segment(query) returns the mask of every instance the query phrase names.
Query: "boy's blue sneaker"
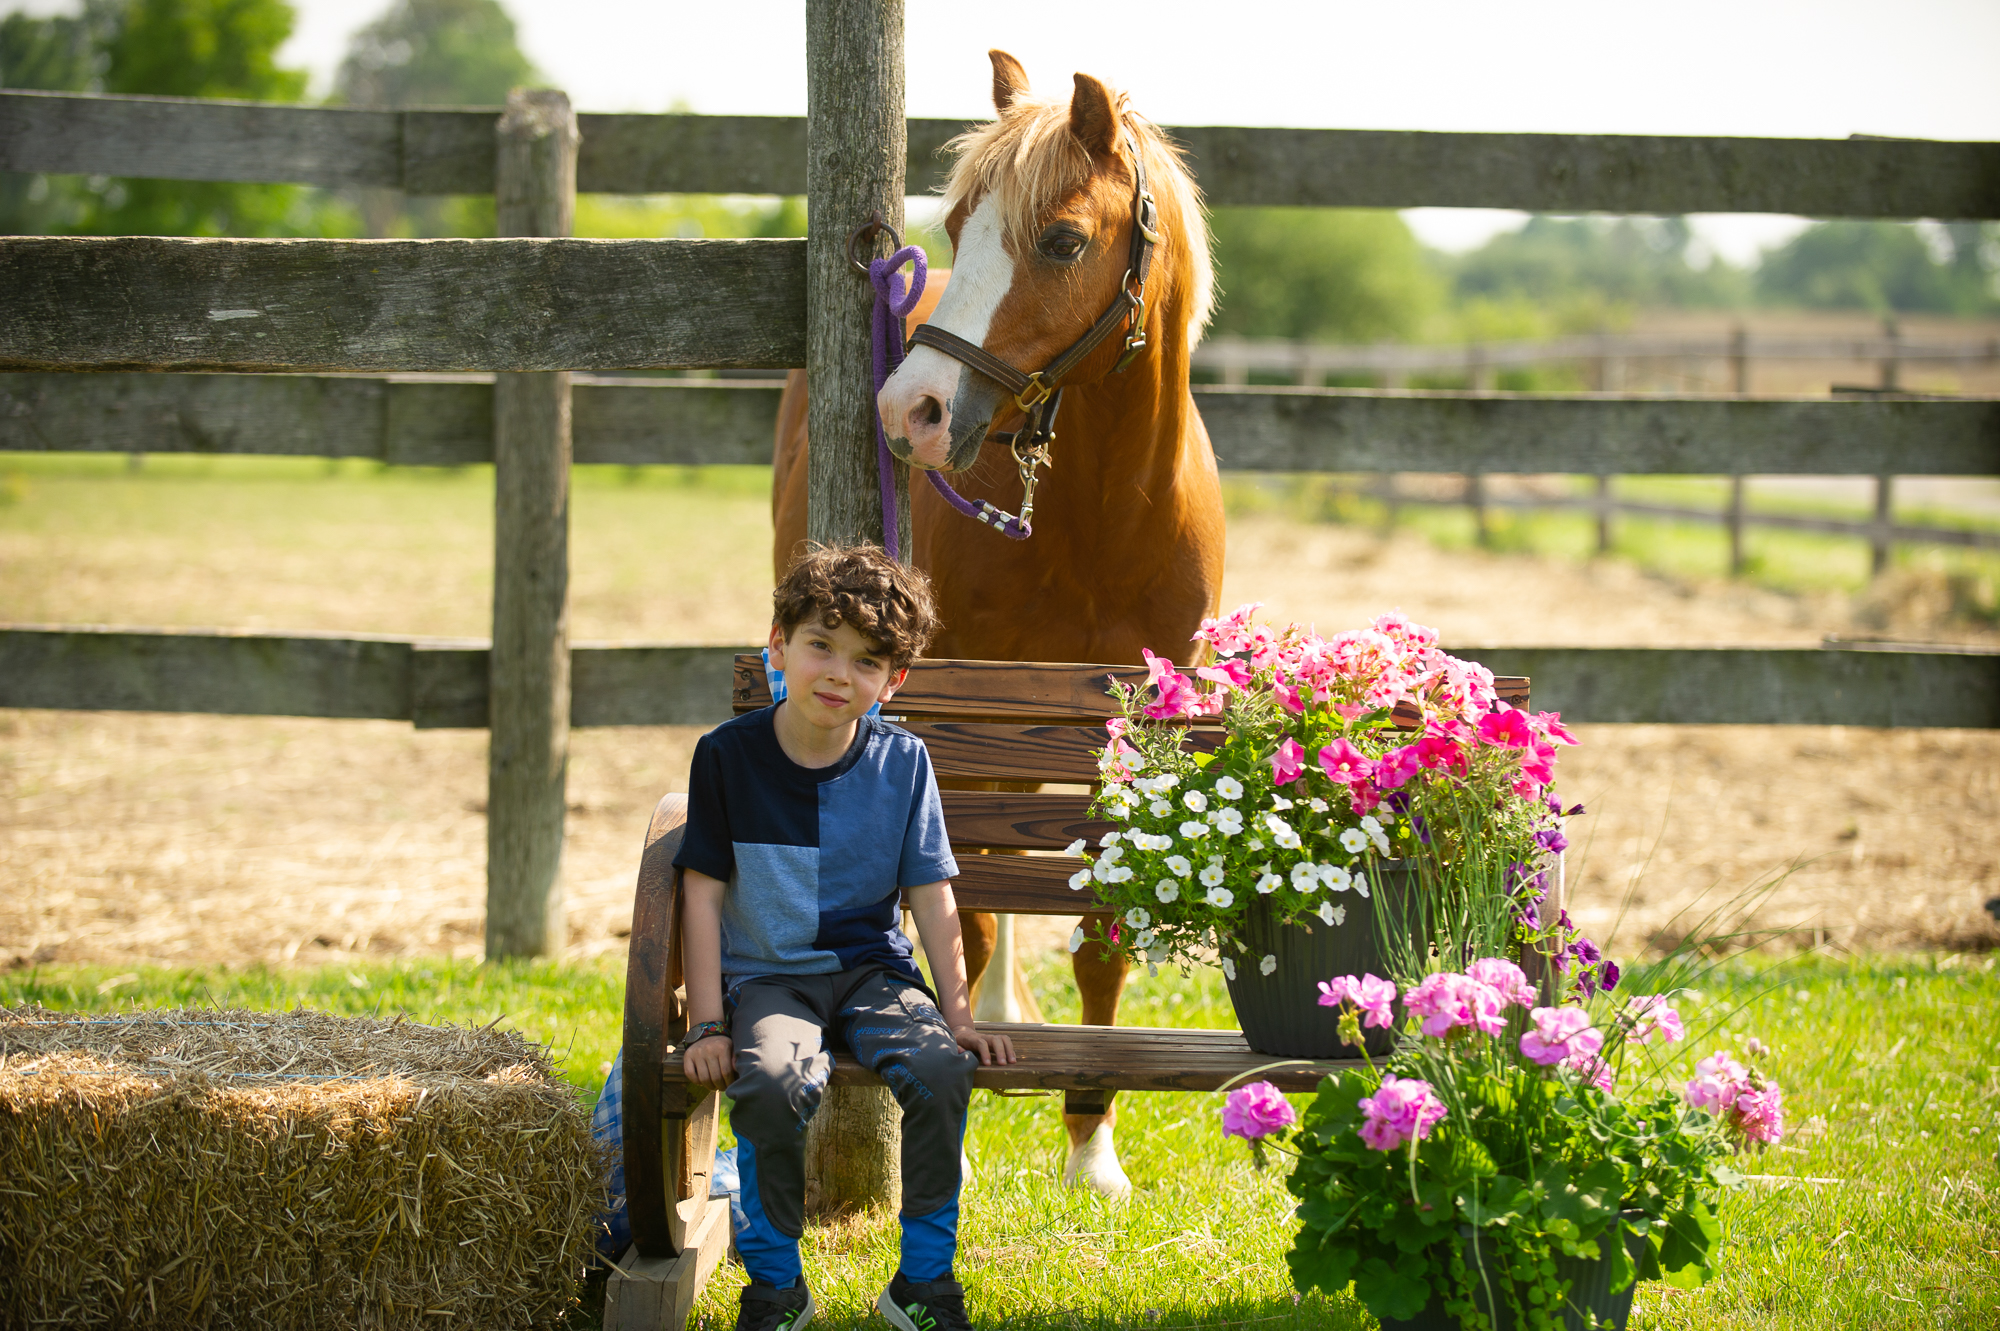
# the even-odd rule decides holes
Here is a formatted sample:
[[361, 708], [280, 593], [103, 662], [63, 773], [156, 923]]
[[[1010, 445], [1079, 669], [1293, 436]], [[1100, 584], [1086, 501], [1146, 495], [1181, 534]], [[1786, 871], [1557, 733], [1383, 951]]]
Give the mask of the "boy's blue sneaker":
[[817, 1309], [804, 1279], [800, 1275], [790, 1288], [782, 1289], [753, 1280], [741, 1291], [735, 1331], [802, 1331], [811, 1321]]
[[878, 1301], [877, 1308], [892, 1325], [904, 1331], [971, 1331], [965, 1310], [963, 1286], [949, 1278], [918, 1284], [907, 1281], [900, 1269]]

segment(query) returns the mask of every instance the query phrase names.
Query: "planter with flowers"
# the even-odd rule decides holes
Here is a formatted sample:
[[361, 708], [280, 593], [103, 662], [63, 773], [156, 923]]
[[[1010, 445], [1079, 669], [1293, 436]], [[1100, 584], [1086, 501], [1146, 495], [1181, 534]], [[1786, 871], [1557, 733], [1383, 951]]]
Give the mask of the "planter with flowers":
[[1624, 1327], [1638, 1278], [1696, 1286], [1711, 1274], [1718, 1193], [1742, 1179], [1725, 1162], [1732, 1151], [1778, 1141], [1783, 1131], [1780, 1088], [1723, 1054], [1703, 1059], [1678, 1096], [1667, 1091], [1661, 1052], [1685, 1033], [1668, 995], [1634, 997], [1615, 1007], [1591, 985], [1567, 985], [1566, 1002], [1544, 1007], [1514, 963], [1490, 957], [1459, 971], [1430, 972], [1401, 987], [1401, 1017], [1394, 1015], [1399, 986], [1369, 974], [1323, 981], [1319, 999], [1355, 1039], [1362, 1025], [1400, 1026], [1397, 1051], [1386, 1063], [1327, 1077], [1296, 1128], [1290, 1106], [1266, 1083], [1239, 1088], [1224, 1107], [1224, 1131], [1251, 1140], [1261, 1162], [1268, 1142], [1297, 1156], [1288, 1183], [1303, 1223], [1288, 1259], [1299, 1290], [1352, 1291], [1389, 1330]]
[[[1369, 971], [1422, 972], [1430, 959], [1519, 954], [1530, 944], [1569, 946], [1565, 921], [1539, 918], [1543, 864], [1563, 847], [1562, 810], [1551, 792], [1556, 745], [1575, 743], [1554, 714], [1529, 714], [1499, 702], [1489, 670], [1440, 651], [1435, 632], [1391, 613], [1367, 628], [1323, 638], [1295, 624], [1280, 631], [1252, 621], [1255, 605], [1204, 623], [1197, 636], [1214, 658], [1188, 675], [1150, 652], [1145, 686], [1114, 686], [1123, 714], [1110, 720], [1096, 810], [1118, 824], [1093, 852], [1080, 841], [1070, 848], [1090, 860], [1071, 886], [1092, 887], [1114, 920], [1099, 942], [1152, 965], [1218, 958], [1248, 1041], [1258, 1051], [1301, 1058], [1357, 1054], [1330, 1017], [1311, 1017], [1315, 983], [1329, 974]], [[1222, 728], [1220, 746], [1203, 750], [1190, 734], [1190, 724]]]

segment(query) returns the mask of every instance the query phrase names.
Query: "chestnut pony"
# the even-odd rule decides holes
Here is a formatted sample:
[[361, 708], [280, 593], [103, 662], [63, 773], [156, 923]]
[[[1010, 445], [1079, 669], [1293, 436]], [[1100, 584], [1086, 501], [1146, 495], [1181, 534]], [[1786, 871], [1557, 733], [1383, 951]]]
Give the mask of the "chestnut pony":
[[[1069, 98], [1036, 96], [1014, 57], [993, 51], [993, 97], [999, 116], [959, 137], [944, 201], [955, 260], [947, 286], [936, 273], [916, 314], [1026, 374], [1048, 366], [1118, 303], [1135, 253], [1136, 150], [1159, 212], [1142, 310], [1145, 347], [1120, 371], [1126, 324], [1067, 370], [1052, 463], [1037, 494], [1032, 537], [1017, 541], [950, 508], [930, 484], [912, 476], [913, 559], [934, 579], [943, 625], [930, 653], [949, 658], [1140, 663], [1142, 647], [1174, 649], [1181, 664], [1194, 663], [1193, 632], [1219, 603], [1225, 520], [1212, 449], [1189, 390], [1189, 354], [1210, 312], [1213, 284], [1207, 232], [1196, 187], [1169, 142], [1097, 79], [1077, 73]], [[890, 449], [905, 463], [946, 473], [965, 498], [1014, 513], [1022, 507], [1022, 481], [1009, 445], [990, 434], [1017, 427], [1025, 417], [1012, 390], [930, 345], [918, 344], [884, 386], [877, 401]], [[775, 561], [782, 570], [804, 543], [806, 528], [805, 380], [794, 370], [779, 415], [774, 473]], [[1111, 1196], [1130, 1191], [1111, 1137], [1114, 1107], [1108, 1115], [1064, 1115], [1072, 1150], [1066, 1175]], [[1126, 963], [1088, 945], [1073, 954], [1085, 1024], [1114, 1024]], [[977, 981], [994, 951], [994, 917], [964, 912], [969, 977]]]

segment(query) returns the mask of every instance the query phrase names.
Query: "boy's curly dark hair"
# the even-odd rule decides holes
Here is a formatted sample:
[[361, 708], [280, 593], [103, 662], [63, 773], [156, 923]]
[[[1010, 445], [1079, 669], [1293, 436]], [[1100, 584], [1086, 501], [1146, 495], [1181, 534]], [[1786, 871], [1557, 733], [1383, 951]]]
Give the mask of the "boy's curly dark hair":
[[900, 670], [922, 655], [938, 627], [933, 592], [925, 573], [895, 561], [878, 545], [813, 547], [796, 560], [773, 591], [774, 619], [788, 640], [799, 625], [811, 620], [831, 629], [848, 624], [891, 660], [893, 667]]

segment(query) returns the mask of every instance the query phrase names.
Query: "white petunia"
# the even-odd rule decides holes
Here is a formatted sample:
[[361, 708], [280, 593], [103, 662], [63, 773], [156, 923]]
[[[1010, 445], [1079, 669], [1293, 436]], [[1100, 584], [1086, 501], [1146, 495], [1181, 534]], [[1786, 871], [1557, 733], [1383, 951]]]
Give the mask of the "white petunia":
[[1107, 812], [1116, 820], [1124, 821], [1129, 819], [1134, 808], [1128, 792], [1119, 789], [1106, 797], [1105, 806]]
[[1209, 826], [1204, 822], [1189, 820], [1181, 823], [1178, 830], [1181, 836], [1193, 840], [1206, 836], [1210, 830]]
[[1208, 806], [1208, 799], [1206, 794], [1199, 790], [1191, 790], [1182, 795], [1182, 803], [1190, 810], [1197, 813], [1204, 812]]
[[1073, 890], [1081, 890], [1092, 880], [1092, 869], [1087, 868], [1078, 871], [1068, 879], [1069, 887]]
[[1369, 844], [1369, 839], [1366, 833], [1357, 828], [1350, 828], [1343, 831], [1339, 838], [1339, 843], [1343, 849], [1352, 854], [1358, 854], [1367, 848]]
[[1153, 799], [1148, 806], [1148, 810], [1155, 818], [1162, 818], [1170, 816], [1173, 811], [1173, 806], [1167, 801], [1163, 799]]
[[1149, 978], [1156, 978], [1160, 972], [1157, 963], [1154, 963], [1149, 960], [1147, 969]]
[[1223, 957], [1220, 962], [1221, 968], [1227, 980], [1232, 981], [1236, 980], [1236, 968], [1233, 960], [1227, 957]]
[[1143, 753], [1128, 748], [1125, 761], [1128, 768], [1133, 771], [1138, 771], [1143, 769], [1147, 766], [1149, 761]]
[[1324, 814], [1328, 811], [1329, 806], [1325, 800], [1320, 798], [1315, 797], [1308, 802], [1308, 807], [1312, 812]]
[[1274, 840], [1278, 846], [1284, 849], [1294, 850], [1301, 849], [1302, 841], [1298, 832], [1288, 828], [1284, 833], [1274, 835]]
[[1113, 844], [1106, 847], [1100, 855], [1100, 862], [1108, 864], [1115, 864], [1123, 855], [1125, 848], [1122, 844]]
[[1346, 909], [1343, 905], [1333, 907], [1331, 914], [1331, 923], [1336, 926], [1344, 925], [1346, 917]]
[[1261, 894], [1268, 894], [1283, 884], [1283, 879], [1274, 873], [1266, 871], [1256, 881], [1255, 888]]
[[[1154, 967], [1166, 962], [1169, 956], [1168, 950], [1163, 946], [1155, 945], [1147, 950], [1146, 954], [1150, 963]], [[1157, 969], [1153, 969], [1150, 973], [1157, 976]]]
[[1386, 835], [1378, 831], [1373, 835], [1372, 839], [1378, 853], [1387, 856], [1391, 851], [1391, 845]]
[[1281, 795], [1274, 795], [1272, 802], [1272, 808], [1279, 810], [1287, 810], [1294, 807], [1293, 801]]
[[1264, 818], [1265, 825], [1274, 836], [1281, 836], [1292, 831], [1290, 824], [1285, 820], [1274, 813], [1267, 813]]
[[1115, 884], [1129, 881], [1135, 876], [1135, 872], [1130, 866], [1118, 865], [1111, 869], [1105, 881]]
[[1342, 892], [1348, 890], [1352, 884], [1353, 875], [1344, 867], [1328, 864], [1321, 867], [1320, 876], [1322, 883], [1334, 892]]
[[1179, 883], [1170, 878], [1161, 880], [1155, 887], [1155, 896], [1163, 903], [1170, 903], [1178, 899], [1180, 891]]
[[1254, 851], [1263, 849], [1265, 844], [1261, 838], [1252, 836], [1248, 841], [1247, 844], [1250, 849]]
[[1233, 905], [1234, 899], [1233, 893], [1229, 888], [1219, 886], [1211, 886], [1204, 899], [1210, 905], [1219, 909], [1228, 909]]
[[1118, 844], [1122, 834], [1115, 830], [1106, 833], [1100, 838], [1099, 847], [1108, 849]]
[[1160, 775], [1156, 780], [1162, 792], [1170, 790], [1180, 783], [1180, 778], [1176, 773], [1167, 772]]
[[1372, 838], [1383, 830], [1382, 825], [1373, 815], [1364, 815], [1359, 822], [1360, 829]]
[[1167, 867], [1176, 877], [1183, 878], [1190, 876], [1193, 872], [1193, 867], [1191, 863], [1186, 857], [1179, 855], [1170, 855], [1165, 862]]
[[1316, 865], [1309, 861], [1303, 861], [1293, 866], [1290, 875], [1294, 889], [1303, 893], [1309, 893], [1317, 890], [1320, 883]]
[[1080, 924], [1073, 931], [1068, 942], [1068, 951], [1073, 954], [1079, 951], [1085, 941], [1085, 933]]
[[1368, 835], [1379, 853], [1386, 855], [1390, 853], [1391, 847], [1382, 824], [1372, 816], [1364, 816], [1360, 821], [1360, 829]]
[[1154, 930], [1146, 929], [1137, 932], [1133, 940], [1133, 945], [1142, 951], [1151, 948], [1157, 939]]
[[1204, 886], [1213, 887], [1219, 885], [1225, 877], [1223, 868], [1212, 865], [1201, 870], [1199, 877], [1200, 881]]
[[1083, 838], [1077, 838], [1064, 849], [1064, 854], [1074, 856], [1082, 854], [1087, 849], [1087, 841]]
[[1136, 930], [1144, 930], [1151, 924], [1151, 915], [1144, 907], [1134, 906], [1127, 911], [1124, 917], [1124, 921], [1127, 926]]
[[1091, 874], [1098, 883], [1107, 883], [1111, 881], [1111, 873], [1116, 866], [1109, 861], [1101, 860], [1092, 865]]
[[1351, 881], [1353, 889], [1364, 899], [1368, 899], [1370, 895], [1370, 888], [1365, 874], [1355, 873], [1352, 877]]
[[1240, 811], [1233, 807], [1225, 807], [1211, 813], [1210, 820], [1218, 832], [1225, 836], [1233, 836], [1241, 832], [1244, 826]]
[[1273, 974], [1277, 968], [1277, 959], [1274, 954], [1267, 954], [1262, 959], [1259, 965], [1260, 974], [1267, 976]]
[[1330, 926], [1336, 923], [1335, 908], [1330, 901], [1322, 901], [1317, 912], [1320, 919], [1326, 924]]
[[1217, 780], [1215, 787], [1216, 794], [1221, 798], [1227, 801], [1234, 801], [1242, 798], [1243, 788], [1240, 782], [1232, 776], [1224, 775]]

